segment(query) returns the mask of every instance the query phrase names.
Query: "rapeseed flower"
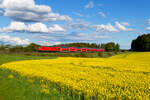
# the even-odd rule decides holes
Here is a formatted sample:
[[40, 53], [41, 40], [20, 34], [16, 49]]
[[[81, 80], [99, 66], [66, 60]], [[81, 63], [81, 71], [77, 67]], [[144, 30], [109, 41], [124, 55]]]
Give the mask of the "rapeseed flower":
[[6, 68], [16, 72], [20, 73], [21, 76], [35, 77], [39, 77], [39, 78], [43, 77], [44, 78], [40, 80], [41, 86], [41, 92], [46, 94], [50, 94], [50, 92], [47, 88], [49, 87], [43, 83], [45, 83], [45, 79], [51, 81], [49, 82], [57, 83], [61, 89], [59, 90], [66, 91], [68, 88], [68, 91], [72, 90], [71, 92], [75, 93], [76, 95], [76, 91], [79, 91], [80, 98], [84, 97], [89, 98], [93, 97], [97, 99], [107, 98], [108, 99], [115, 99], [113, 98], [120, 99], [124, 98], [126, 99], [130, 99], [134, 98], [139, 99], [149, 99], [150, 97], [150, 52], [145, 52], [143, 53], [135, 53], [123, 54], [119, 55], [109, 58], [70, 58], [72, 57], [63, 58], [63, 57], [55, 59], [35, 60], [23, 61], [7, 63], [2, 65], [1, 68]]
[[48, 95], [50, 94], [50, 91], [49, 90], [44, 88], [45, 89], [41, 89], [40, 92]]
[[9, 79], [13, 79], [15, 77], [13, 75], [9, 75], [8, 77]]

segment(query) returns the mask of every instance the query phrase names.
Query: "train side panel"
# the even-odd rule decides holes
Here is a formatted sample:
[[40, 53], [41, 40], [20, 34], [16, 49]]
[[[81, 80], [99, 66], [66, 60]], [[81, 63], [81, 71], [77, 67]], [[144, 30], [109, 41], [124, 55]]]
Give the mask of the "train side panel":
[[105, 52], [105, 50], [104, 49], [92, 48], [87, 48], [73, 47], [63, 47], [59, 46], [55, 47], [50, 47], [40, 46], [42, 47], [38, 48], [38, 51], [43, 52]]

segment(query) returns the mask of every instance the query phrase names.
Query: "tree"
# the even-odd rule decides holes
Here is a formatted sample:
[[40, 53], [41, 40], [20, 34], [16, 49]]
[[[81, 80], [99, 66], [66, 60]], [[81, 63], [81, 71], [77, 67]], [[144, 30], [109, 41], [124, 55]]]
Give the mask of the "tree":
[[116, 45], [114, 42], [110, 42], [105, 44], [103, 43], [101, 44], [101, 48], [106, 50], [108, 52], [114, 52], [112, 51], [119, 52], [120, 50], [120, 45], [117, 43]]
[[131, 46], [131, 50], [136, 51], [150, 51], [150, 34], [143, 34], [145, 35], [138, 36], [137, 39], [133, 40]]
[[0, 51], [7, 52], [9, 52], [9, 49], [12, 47], [9, 45], [1, 45], [0, 47]]
[[101, 46], [102, 49], [105, 49], [105, 44], [102, 43]]
[[0, 51], [1, 51], [5, 50], [5, 46], [4, 45], [0, 45]]
[[[59, 46], [63, 46], [76, 47], [80, 47], [93, 48], [100, 48], [100, 44], [92, 43], [86, 43], [80, 42], [82, 43], [74, 43], [62, 44], [56, 45]], [[56, 46], [55, 44], [54, 46]]]
[[106, 51], [111, 52], [115, 51], [115, 43], [111, 42], [110, 42], [106, 44], [105, 47]]
[[17, 45], [19, 46], [14, 46], [9, 49], [11, 53], [12, 52], [23, 52], [24, 51], [24, 47], [22, 46], [21, 46]]
[[120, 45], [117, 43], [115, 46], [115, 51], [118, 52], [120, 51]]
[[25, 52], [35, 52], [39, 50], [37, 49], [41, 46], [40, 45], [33, 43], [30, 44], [26, 47], [24, 49]]

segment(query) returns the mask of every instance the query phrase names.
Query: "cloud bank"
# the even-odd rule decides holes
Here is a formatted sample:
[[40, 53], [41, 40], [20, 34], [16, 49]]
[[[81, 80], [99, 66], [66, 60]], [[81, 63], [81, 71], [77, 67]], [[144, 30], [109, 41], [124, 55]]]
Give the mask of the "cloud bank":
[[13, 21], [13, 23], [12, 21], [8, 27], [0, 28], [0, 32], [21, 32], [36, 33], [50, 33], [61, 32], [65, 32], [66, 30], [60, 26], [56, 24], [52, 25], [54, 26], [48, 27], [44, 24], [42, 23], [37, 23], [25, 25], [23, 22], [19, 22]]
[[16, 21], [29, 22], [42, 22], [49, 21], [47, 22], [56, 21], [68, 21], [72, 20], [69, 16], [65, 15], [61, 15], [57, 13], [53, 13], [51, 7], [46, 5], [39, 5], [35, 4], [35, 1], [33, 0], [1, 0], [0, 3], [0, 10], [1, 8], [0, 13], [1, 15], [6, 16]]
[[2, 34], [0, 34], [0, 41], [4, 42], [5, 43], [16, 45], [26, 45], [30, 44], [30, 40], [28, 39], [26, 39], [22, 40], [21, 38], [17, 37], [12, 37], [4, 33]]

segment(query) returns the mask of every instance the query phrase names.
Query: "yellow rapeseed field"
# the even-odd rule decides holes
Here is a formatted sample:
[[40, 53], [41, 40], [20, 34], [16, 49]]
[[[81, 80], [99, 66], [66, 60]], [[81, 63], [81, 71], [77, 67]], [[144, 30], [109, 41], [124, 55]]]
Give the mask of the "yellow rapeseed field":
[[[141, 99], [146, 100], [150, 99], [150, 52], [141, 53], [131, 53], [123, 54], [109, 58], [73, 58], [67, 57], [65, 58], [61, 57], [56, 59], [36, 60], [23, 61], [7, 63], [2, 65], [1, 68], [6, 68], [18, 73], [22, 76], [33, 77], [37, 77], [41, 78], [46, 79], [54, 83], [58, 83], [61, 88], [65, 90], [70, 88], [71, 89], [72, 89], [74, 93], [82, 94], [86, 98], [103, 99], [101, 98], [110, 99]], [[48, 94], [50, 93], [49, 90], [44, 89], [42, 92], [46, 92]]]

